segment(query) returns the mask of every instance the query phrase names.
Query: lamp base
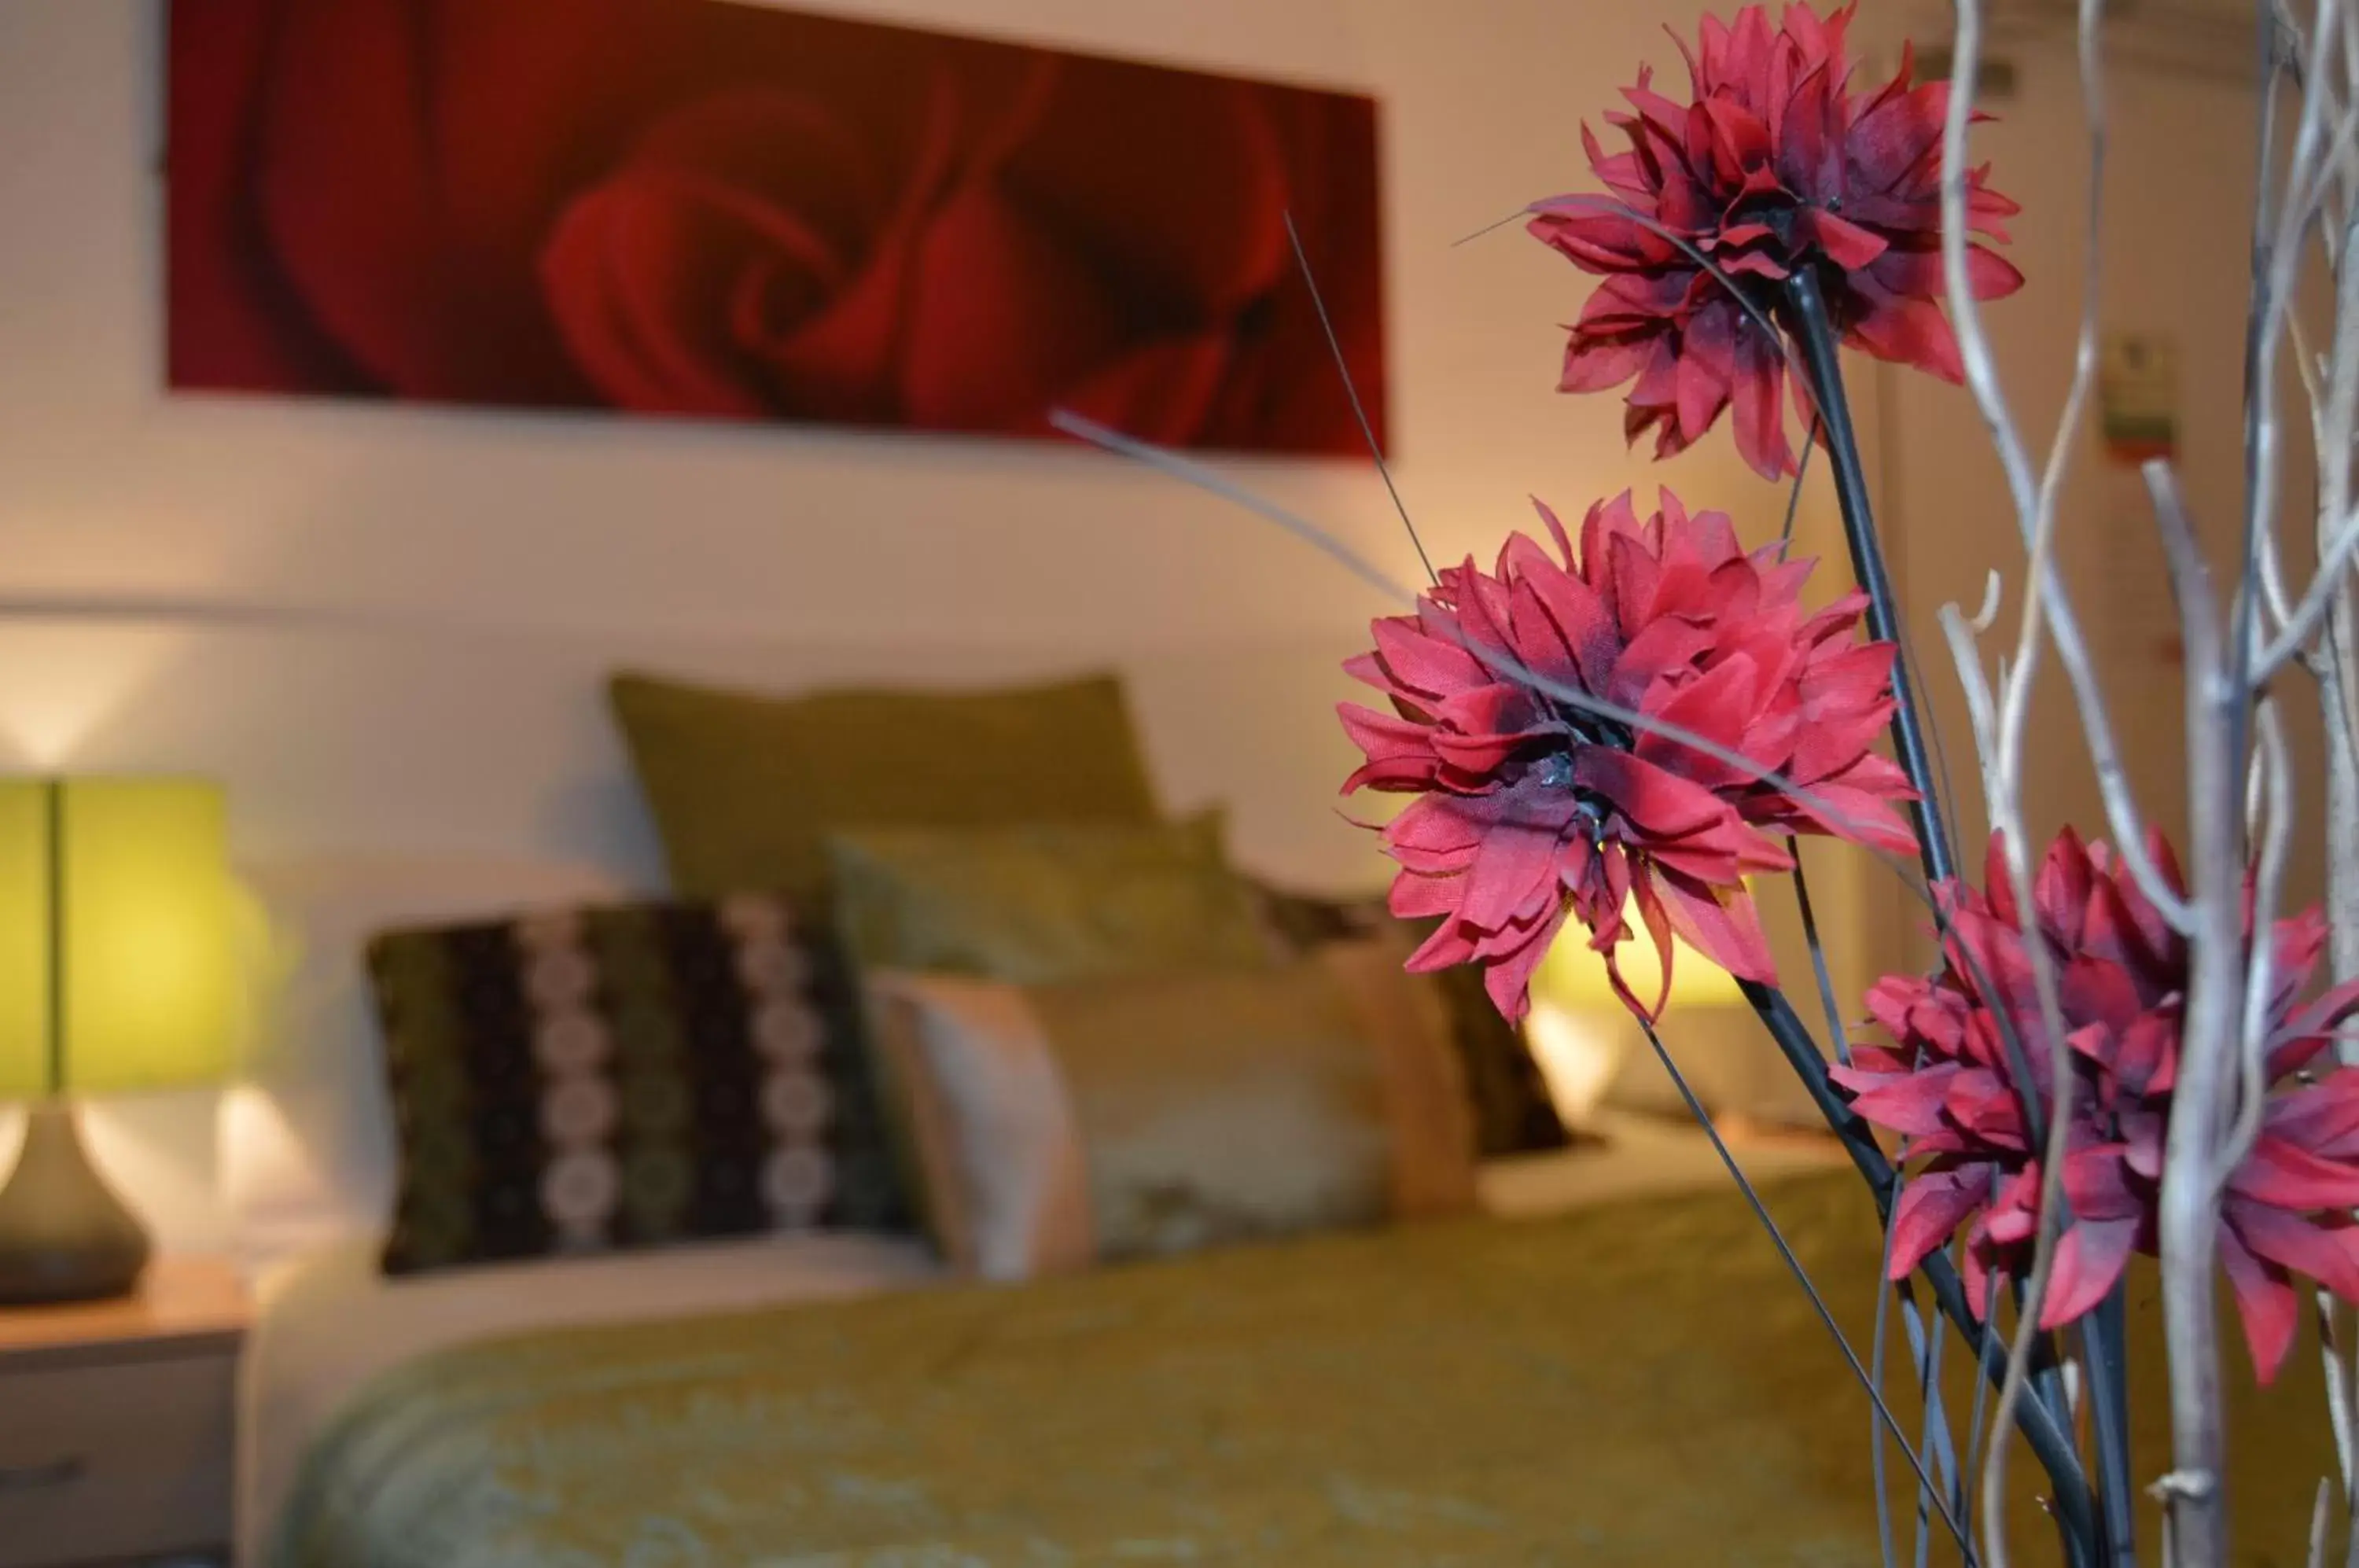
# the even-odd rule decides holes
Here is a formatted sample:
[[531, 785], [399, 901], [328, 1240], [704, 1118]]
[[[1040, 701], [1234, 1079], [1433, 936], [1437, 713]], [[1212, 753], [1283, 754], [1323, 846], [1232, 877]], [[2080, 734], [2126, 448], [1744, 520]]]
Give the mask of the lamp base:
[[17, 1165], [0, 1194], [0, 1306], [65, 1303], [118, 1298], [134, 1290], [149, 1258], [150, 1244], [141, 1224], [90, 1162], [73, 1108], [54, 1099], [31, 1107]]

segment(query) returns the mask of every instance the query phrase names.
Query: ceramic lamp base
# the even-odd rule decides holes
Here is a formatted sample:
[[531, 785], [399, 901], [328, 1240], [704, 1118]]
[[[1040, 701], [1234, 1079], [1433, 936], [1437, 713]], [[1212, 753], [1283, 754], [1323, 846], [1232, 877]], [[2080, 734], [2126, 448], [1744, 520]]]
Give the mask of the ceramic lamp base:
[[112, 1299], [134, 1290], [149, 1258], [150, 1244], [141, 1224], [90, 1162], [72, 1107], [52, 1100], [32, 1106], [16, 1167], [0, 1193], [0, 1306], [60, 1303]]

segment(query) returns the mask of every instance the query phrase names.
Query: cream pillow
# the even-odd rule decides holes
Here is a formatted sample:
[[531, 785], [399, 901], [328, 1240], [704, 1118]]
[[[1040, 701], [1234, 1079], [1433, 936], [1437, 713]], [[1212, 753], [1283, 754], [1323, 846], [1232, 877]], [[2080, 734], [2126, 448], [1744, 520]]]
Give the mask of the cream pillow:
[[947, 975], [882, 975], [871, 986], [875, 1042], [937, 1239], [955, 1266], [991, 1279], [1014, 1279], [1275, 1235], [1464, 1213], [1476, 1202], [1473, 1126], [1446, 1034], [1376, 943], [1339, 943], [1332, 955], [1285, 969], [1136, 976], [1028, 988]]

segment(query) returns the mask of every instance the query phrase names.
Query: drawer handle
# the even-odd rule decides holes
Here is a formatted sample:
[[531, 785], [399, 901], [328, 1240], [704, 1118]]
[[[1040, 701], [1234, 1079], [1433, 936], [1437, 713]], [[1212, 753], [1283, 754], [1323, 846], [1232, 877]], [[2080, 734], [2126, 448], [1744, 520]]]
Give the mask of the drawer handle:
[[82, 1478], [87, 1470], [87, 1462], [80, 1456], [69, 1456], [41, 1464], [12, 1467], [0, 1467], [0, 1496], [49, 1490], [71, 1485]]

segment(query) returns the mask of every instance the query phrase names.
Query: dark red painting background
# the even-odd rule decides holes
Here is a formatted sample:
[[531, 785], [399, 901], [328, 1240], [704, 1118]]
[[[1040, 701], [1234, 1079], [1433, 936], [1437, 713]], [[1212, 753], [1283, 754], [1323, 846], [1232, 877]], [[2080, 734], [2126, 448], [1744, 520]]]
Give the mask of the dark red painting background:
[[1356, 97], [709, 0], [173, 0], [169, 48], [168, 381], [175, 387], [838, 422], [1032, 436], [1060, 406], [1160, 442], [1236, 451], [1349, 454], [1363, 446], [1283, 228], [1291, 210], [1377, 430], [1384, 407], [1375, 103]]

